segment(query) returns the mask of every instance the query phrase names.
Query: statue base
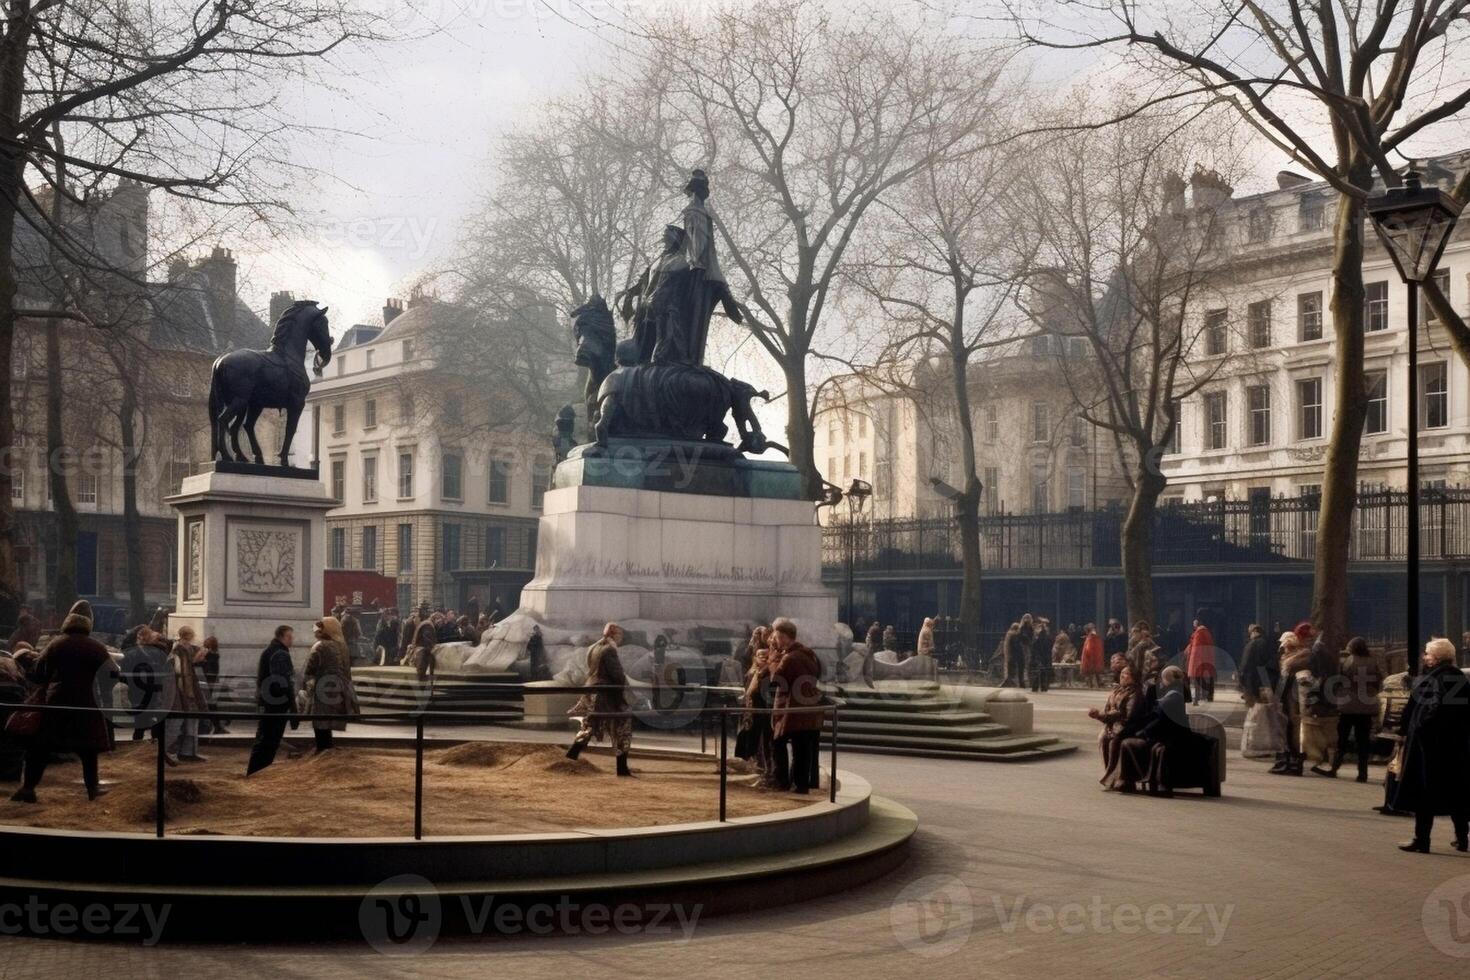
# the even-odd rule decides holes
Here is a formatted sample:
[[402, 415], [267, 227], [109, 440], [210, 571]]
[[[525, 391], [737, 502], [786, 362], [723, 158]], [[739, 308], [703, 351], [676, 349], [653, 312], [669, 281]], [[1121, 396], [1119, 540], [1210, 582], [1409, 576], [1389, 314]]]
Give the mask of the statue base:
[[747, 459], [733, 447], [723, 443], [646, 438], [611, 438], [605, 445], [589, 444], [575, 447], [553, 473], [552, 488], [599, 487], [736, 498], [793, 501], [803, 505], [808, 523], [811, 518], [811, 503], [802, 500], [799, 471], [786, 461]]
[[200, 639], [213, 634], [220, 642], [222, 673], [254, 675], [259, 656], [280, 624], [294, 627], [299, 661], [312, 642], [312, 627], [324, 608], [325, 512], [336, 505], [321, 482], [298, 476], [264, 472], [283, 468], [250, 466], [249, 472], [233, 472], [217, 464], [214, 470], [185, 478], [180, 493], [166, 499], [178, 512], [179, 572], [175, 611], [170, 616], [170, 630], [190, 624]]
[[812, 502], [803, 500], [630, 488], [586, 483], [587, 467], [563, 464], [557, 469], [558, 480], [584, 479], [578, 486], [560, 483], [546, 494], [539, 532], [536, 577], [522, 590], [520, 610], [492, 629], [464, 661], [469, 668], [527, 671], [526, 646], [532, 625], [541, 627], [550, 673], [572, 678], [606, 621], [618, 621], [628, 632], [624, 664], [635, 681], [651, 677], [651, 648], [659, 634], [668, 639], [667, 663], [706, 667], [705, 682], [720, 680], [731, 655], [744, 644], [751, 626], [783, 616], [796, 621], [801, 640], [831, 662], [836, 650], [837, 596], [821, 582], [821, 528], [814, 522]]
[[214, 472], [219, 473], [317, 481], [321, 478], [318, 466], [306, 467], [286, 466], [229, 460], [216, 460], [211, 465]]

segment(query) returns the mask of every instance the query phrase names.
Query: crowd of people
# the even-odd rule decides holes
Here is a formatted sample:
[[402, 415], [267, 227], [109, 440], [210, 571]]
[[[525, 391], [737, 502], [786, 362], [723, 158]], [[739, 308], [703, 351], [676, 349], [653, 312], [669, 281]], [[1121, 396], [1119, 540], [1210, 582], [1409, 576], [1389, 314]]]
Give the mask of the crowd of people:
[[[0, 778], [22, 778], [11, 801], [35, 803], [44, 772], [58, 755], [73, 754], [81, 761], [85, 789], [92, 800], [108, 792], [99, 775], [99, 756], [113, 749], [121, 731], [133, 740], [162, 739], [164, 763], [170, 767], [208, 761], [199, 750], [200, 735], [230, 731], [218, 705], [221, 678], [219, 642], [212, 635], [199, 642], [193, 627], [181, 625], [171, 641], [164, 633], [162, 616], [128, 630], [122, 638], [120, 659], [92, 634], [94, 618], [90, 604], [82, 599], [71, 608], [56, 634], [44, 640], [34, 616], [23, 615], [0, 657]], [[311, 716], [317, 751], [333, 747], [333, 732], [345, 729], [345, 718], [359, 712], [352, 686], [350, 649], [342, 623], [330, 615], [318, 621], [298, 686], [291, 652], [295, 631], [281, 625], [260, 657], [256, 679], [256, 704], [262, 714], [247, 765], [247, 775], [272, 764], [287, 726], [298, 727], [300, 713]], [[114, 689], [120, 685], [126, 690], [126, 710], [112, 711]]]

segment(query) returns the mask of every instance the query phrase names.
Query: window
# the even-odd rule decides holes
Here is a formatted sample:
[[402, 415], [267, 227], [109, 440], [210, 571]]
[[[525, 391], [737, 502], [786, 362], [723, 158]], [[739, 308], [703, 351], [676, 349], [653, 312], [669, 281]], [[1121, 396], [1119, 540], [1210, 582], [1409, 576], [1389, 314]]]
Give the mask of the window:
[[[1442, 268], [1434, 272], [1432, 278], [1447, 302], [1451, 301], [1451, 286], [1450, 273], [1448, 269]], [[1421, 318], [1427, 323], [1439, 323], [1438, 319], [1433, 313], [1426, 300], [1421, 295]]]
[[867, 434], [868, 421], [866, 416], [860, 414], [858, 417], [858, 435], [865, 438]]
[[541, 509], [544, 503], [544, 497], [549, 485], [551, 477], [551, 466], [544, 458], [540, 458], [535, 461], [532, 472], [531, 501], [532, 508]]
[[412, 524], [398, 524], [397, 531], [397, 570], [401, 573], [412, 571], [414, 563], [413, 558], [414, 530]]
[[1043, 477], [1038, 476], [1033, 483], [1032, 507], [1033, 513], [1046, 513], [1049, 509], [1049, 490], [1048, 481]]
[[1050, 440], [1049, 405], [1045, 402], [1032, 402], [1031, 425], [1032, 432], [1031, 437], [1033, 442], [1046, 442]]
[[1205, 314], [1204, 332], [1205, 352], [1207, 356], [1223, 355], [1227, 349], [1227, 338], [1226, 334], [1228, 314], [1226, 310], [1212, 310]]
[[505, 528], [496, 526], [486, 528], [485, 559], [486, 567], [494, 567], [503, 566], [506, 561], [506, 547]]
[[891, 494], [891, 463], [887, 460], [878, 460], [875, 465], [873, 496], [877, 498], [888, 498]]
[[1248, 444], [1252, 446], [1265, 446], [1271, 441], [1271, 409], [1270, 388], [1265, 385], [1255, 385], [1246, 388], [1248, 421]]
[[364, 456], [363, 461], [363, 485], [362, 498], [364, 503], [376, 502], [378, 498], [377, 471], [377, 464], [378, 460], [376, 456]]
[[1388, 432], [1387, 371], [1369, 371], [1365, 376], [1368, 404], [1364, 427], [1364, 434], [1380, 434]]
[[828, 479], [835, 480], [838, 478], [838, 465], [836, 457], [829, 457], [827, 461], [827, 469], [826, 471]]
[[442, 571], [453, 571], [461, 568], [461, 525], [446, 523], [443, 527]]
[[441, 498], [445, 500], [462, 500], [462, 457], [454, 453], [444, 453], [441, 464]]
[[1227, 447], [1228, 424], [1226, 415], [1227, 399], [1225, 392], [1211, 392], [1204, 395], [1204, 431], [1203, 436], [1205, 448], [1209, 450], [1221, 450]]
[[1071, 445], [1075, 447], [1080, 447], [1084, 445], [1085, 441], [1085, 422], [1081, 415], [1073, 415], [1070, 436]]
[[1297, 298], [1298, 314], [1298, 338], [1301, 342], [1320, 340], [1322, 335], [1323, 294], [1320, 290], [1312, 292], [1299, 294]]
[[364, 355], [365, 359], [365, 370], [371, 370], [374, 366], [374, 359], [375, 351], [371, 349], [366, 350]]
[[489, 479], [488, 502], [494, 504], [509, 504], [509, 494], [511, 466], [509, 460], [491, 459], [489, 467]]
[[988, 403], [985, 407], [985, 422], [984, 427], [986, 444], [995, 444], [998, 440], [999, 426], [997, 406]]
[[1387, 330], [1389, 325], [1388, 296], [1388, 281], [1377, 281], [1365, 284], [1365, 332], [1377, 332]]
[[345, 500], [345, 458], [334, 458], [330, 464], [330, 485], [333, 498], [340, 501]]
[[860, 479], [866, 479], [867, 467], [867, 456], [866, 452], [858, 452], [857, 477]]
[[347, 358], [345, 353], [337, 357], [337, 376], [343, 376], [346, 371], [346, 366]]
[[12, 480], [11, 495], [12, 501], [20, 502], [24, 500], [25, 478], [25, 471], [17, 467], [12, 470], [11, 476]]
[[1257, 349], [1269, 347], [1271, 343], [1271, 302], [1267, 300], [1253, 303], [1248, 306], [1247, 318], [1248, 336], [1251, 347]]
[[852, 475], [851, 470], [851, 464], [852, 460], [850, 455], [844, 455], [842, 471], [843, 480], [846, 481], [850, 479]]
[[1172, 403], [1172, 423], [1169, 434], [1165, 441], [1166, 453], [1171, 454], [1177, 454], [1181, 452], [1182, 444], [1182, 402], [1176, 398]]
[[403, 499], [412, 498], [414, 494], [414, 456], [412, 451], [401, 451], [398, 456], [398, 469], [397, 496]]
[[402, 422], [406, 423], [412, 423], [415, 416], [415, 402], [412, 394], [406, 393], [400, 397], [400, 414]]
[[1298, 412], [1298, 439], [1305, 440], [1321, 438], [1323, 433], [1322, 378], [1310, 378], [1296, 381]]
[[1031, 344], [1031, 353], [1033, 357], [1040, 358], [1045, 358], [1051, 353], [1051, 336], [1044, 334], [1032, 338]]
[[11, 374], [13, 379], [20, 380], [25, 379], [29, 372], [31, 353], [31, 337], [17, 332], [13, 341], [13, 349], [11, 365]]
[[1000, 480], [998, 467], [984, 467], [982, 481], [983, 486], [982, 491], [987, 513], [998, 513], [1000, 506]]
[[341, 403], [333, 405], [333, 434], [338, 435], [345, 433], [345, 405]]
[[1265, 208], [1256, 208], [1249, 213], [1247, 227], [1249, 241], [1255, 243], [1263, 242], [1269, 239], [1271, 230], [1271, 221], [1270, 214]]
[[402, 341], [402, 360], [406, 363], [411, 362], [414, 358], [415, 354], [414, 343], [412, 339], [406, 339]]
[[77, 484], [77, 504], [97, 504], [99, 479], [97, 474], [79, 473]]
[[1073, 467], [1068, 472], [1068, 507], [1078, 509], [1085, 507], [1086, 501], [1086, 471], [1080, 467]]
[[332, 528], [330, 536], [330, 552], [329, 565], [334, 568], [344, 568], [346, 564], [346, 533], [344, 528]]
[[839, 439], [840, 423], [835, 413], [829, 417], [828, 424], [828, 441], [829, 445], [835, 445]]
[[1298, 216], [1298, 226], [1300, 232], [1311, 232], [1324, 230], [1325, 225], [1326, 201], [1319, 195], [1304, 195], [1300, 200]]
[[1419, 427], [1425, 429], [1442, 428], [1447, 426], [1449, 421], [1448, 377], [1447, 363], [1441, 361], [1420, 366], [1419, 372]]
[[374, 429], [377, 424], [377, 408], [375, 399], [369, 399], [365, 401], [364, 412], [364, 429]]
[[364, 527], [362, 531], [361, 556], [361, 567], [366, 570], [374, 570], [378, 567], [377, 526], [370, 525]]

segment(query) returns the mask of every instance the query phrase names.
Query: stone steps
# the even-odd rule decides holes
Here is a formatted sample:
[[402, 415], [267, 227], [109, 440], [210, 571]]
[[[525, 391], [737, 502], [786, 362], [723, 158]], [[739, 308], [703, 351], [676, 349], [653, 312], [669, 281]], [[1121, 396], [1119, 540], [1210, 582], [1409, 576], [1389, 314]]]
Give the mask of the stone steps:
[[[442, 712], [464, 712], [474, 717], [440, 720], [437, 724], [502, 724], [519, 722], [524, 717], [520, 692], [502, 685], [519, 683], [519, 676], [510, 672], [467, 672], [438, 674], [431, 684], [420, 684], [413, 669], [405, 667], [358, 667], [353, 670], [353, 685], [364, 714], [413, 712], [425, 708]], [[254, 710], [253, 702], [248, 704], [237, 690], [221, 695], [220, 703], [222, 710]]]
[[[959, 699], [945, 696], [936, 682], [916, 681], [912, 682], [881, 682], [877, 690], [865, 686], [832, 688], [829, 693], [845, 702], [839, 718], [839, 753], [844, 747], [866, 752], [989, 761], [1020, 761], [1052, 757], [1074, 751], [1076, 745], [1045, 734], [1016, 735], [986, 712], [965, 706]], [[825, 731], [830, 738], [830, 722]]]

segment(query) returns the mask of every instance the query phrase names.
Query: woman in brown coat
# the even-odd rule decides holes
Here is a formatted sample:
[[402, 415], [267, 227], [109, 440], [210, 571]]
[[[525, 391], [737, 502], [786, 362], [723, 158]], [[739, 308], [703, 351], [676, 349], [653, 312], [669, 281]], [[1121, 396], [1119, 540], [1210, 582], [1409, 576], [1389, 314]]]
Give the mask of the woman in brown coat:
[[791, 620], [779, 617], [772, 625], [771, 637], [774, 647], [775, 663], [771, 673], [774, 684], [772, 725], [774, 739], [776, 782], [782, 789], [789, 788], [799, 794], [804, 794], [818, 785], [819, 743], [824, 714], [817, 711], [793, 711], [792, 708], [808, 708], [821, 704], [820, 662], [813, 651], [797, 641], [797, 628]]
[[52, 752], [73, 752], [79, 757], [89, 799], [95, 799], [107, 791], [99, 785], [98, 755], [111, 748], [108, 726], [100, 711], [96, 695], [97, 683], [111, 683], [112, 659], [105, 647], [90, 636], [92, 623], [90, 606], [79, 602], [63, 621], [61, 636], [52, 640], [37, 662], [36, 673], [46, 691], [44, 703], [49, 706], [94, 709], [90, 711], [42, 711], [38, 730], [27, 747], [23, 785], [10, 799], [17, 802], [36, 803], [36, 791]]
[[1103, 709], [1089, 709], [1088, 716], [1104, 724], [1099, 737], [1099, 745], [1106, 770], [1101, 781], [1104, 786], [1128, 792], [1134, 789], [1133, 784], [1121, 778], [1120, 767], [1121, 745], [1124, 740], [1135, 735], [1145, 721], [1143, 696], [1131, 665], [1124, 665], [1120, 672], [1118, 684], [1110, 695]]
[[626, 695], [627, 679], [618, 654], [618, 647], [624, 639], [624, 630], [617, 623], [607, 623], [601, 638], [589, 648], [586, 686], [593, 689], [582, 696], [568, 713], [583, 715], [581, 727], [567, 753], [568, 759], [575, 759], [592, 739], [608, 739], [616, 750], [617, 776], [631, 776], [628, 761], [633, 726], [631, 717], [623, 716], [628, 708]]
[[303, 670], [303, 678], [307, 690], [307, 714], [344, 716], [340, 718], [320, 719], [312, 721], [317, 752], [333, 748], [333, 732], [346, 730], [345, 716], [357, 714], [359, 709], [351, 678], [351, 660], [340, 623], [333, 617], [327, 616], [315, 623], [314, 635], [317, 641], [312, 647]]

